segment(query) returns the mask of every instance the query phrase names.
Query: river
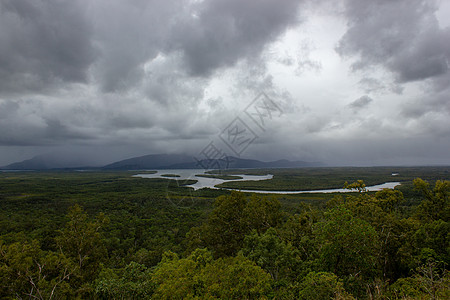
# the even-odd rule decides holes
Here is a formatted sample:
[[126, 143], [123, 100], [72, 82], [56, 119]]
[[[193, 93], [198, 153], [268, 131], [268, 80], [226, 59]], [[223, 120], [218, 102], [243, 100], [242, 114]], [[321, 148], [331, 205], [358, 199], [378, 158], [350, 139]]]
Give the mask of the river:
[[[158, 178], [182, 180], [197, 180], [197, 182], [188, 186], [196, 190], [204, 188], [219, 189], [216, 185], [230, 181], [253, 181], [268, 180], [273, 178], [273, 175], [269, 174], [265, 175], [246, 175], [234, 174], [232, 175], [242, 177], [241, 179], [227, 180], [214, 178], [200, 177], [195, 175], [210, 175], [203, 170], [195, 169], [173, 169], [171, 170], [158, 170], [153, 174], [139, 174], [133, 175], [133, 177], [148, 178]], [[354, 190], [342, 189], [324, 189], [320, 190], [315, 190], [281, 191], [253, 190], [241, 190], [239, 191], [253, 193], [276, 194], [289, 194], [312, 193], [337, 193], [354, 192]], [[365, 187], [369, 191], [379, 191], [386, 188], [391, 189], [401, 184], [400, 182], [387, 182], [382, 184]], [[172, 177], [162, 176], [168, 174], [180, 176], [178, 177]]]

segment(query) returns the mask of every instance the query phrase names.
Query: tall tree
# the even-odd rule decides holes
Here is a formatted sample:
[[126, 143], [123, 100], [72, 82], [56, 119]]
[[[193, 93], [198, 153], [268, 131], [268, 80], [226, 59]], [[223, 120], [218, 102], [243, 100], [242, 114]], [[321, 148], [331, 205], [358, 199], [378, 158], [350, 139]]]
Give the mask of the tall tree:
[[100, 270], [99, 265], [107, 256], [106, 250], [102, 242], [100, 231], [102, 227], [108, 220], [101, 212], [94, 221], [89, 221], [88, 216], [78, 204], [69, 209], [68, 216], [69, 220], [66, 224], [65, 228], [61, 230], [56, 240], [60, 253], [72, 260], [77, 267], [78, 271], [71, 276], [70, 281], [71, 285], [80, 293], [91, 293], [93, 290], [91, 284], [96, 278]]
[[317, 234], [321, 243], [320, 256], [320, 261], [324, 270], [331, 272], [344, 279], [345, 286], [353, 293], [356, 292], [360, 294], [365, 292], [365, 283], [370, 279], [376, 276], [379, 271], [377, 267], [377, 254], [379, 250], [378, 237], [374, 228], [367, 222], [353, 216], [351, 211], [342, 206], [340, 206], [326, 213], [326, 221], [317, 224]]

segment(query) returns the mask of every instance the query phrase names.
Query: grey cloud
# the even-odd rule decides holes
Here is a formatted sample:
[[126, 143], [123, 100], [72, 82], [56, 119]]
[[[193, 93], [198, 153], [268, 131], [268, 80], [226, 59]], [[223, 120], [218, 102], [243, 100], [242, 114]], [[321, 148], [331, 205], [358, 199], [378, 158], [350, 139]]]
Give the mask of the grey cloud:
[[125, 90], [138, 87], [146, 79], [148, 68], [146, 64], [150, 63], [160, 55], [177, 57], [181, 55], [181, 63], [175, 71], [186, 71], [188, 76], [207, 77], [220, 68], [232, 66], [242, 59], [255, 60], [257, 64], [263, 61], [257, 59], [268, 43], [273, 41], [290, 26], [297, 24], [299, 6], [301, 2], [296, 0], [288, 0], [280, 2], [269, 0], [251, 0], [247, 1], [231, 0], [214, 0], [189, 3], [185, 1], [170, 1], [160, 0], [146, 1], [138, 0], [132, 4], [119, 1], [95, 1], [89, 11], [91, 18], [96, 19], [94, 41], [100, 50], [101, 56], [93, 67], [94, 81], [98, 81], [104, 91], [109, 92]]
[[1, 101], [0, 104], [0, 120], [9, 116], [16, 113], [20, 106], [17, 102], [9, 100], [5, 100], [7, 101]]
[[436, 27], [423, 32], [421, 36], [417, 37], [413, 44], [411, 49], [405, 49], [405, 51], [390, 63], [392, 69], [397, 70], [400, 75], [400, 80], [404, 82], [419, 80], [438, 76], [447, 73], [448, 69], [448, 61], [450, 57], [450, 28], [443, 30], [438, 30]]
[[192, 75], [201, 76], [206, 76], [221, 67], [234, 65], [239, 59], [258, 57], [267, 43], [272, 41], [276, 38], [290, 26], [298, 23], [298, 9], [301, 2], [296, 0], [277, 1], [265, 0], [251, 0], [247, 1], [233, 0], [215, 0], [200, 2], [189, 17], [175, 26], [174, 39], [171, 49], [180, 51], [184, 54], [189, 71]]
[[[374, 157], [400, 157], [409, 151], [410, 157], [419, 157], [426, 152], [448, 158], [448, 116], [450, 112], [448, 96], [450, 79], [448, 70], [449, 46], [448, 29], [439, 28], [433, 14], [433, 1], [405, 0], [346, 1], [345, 16], [349, 26], [337, 49], [343, 57], [360, 58], [354, 66], [366, 72], [361, 82], [366, 94], [375, 96], [381, 105], [370, 107], [371, 97], [364, 96], [349, 104], [341, 102], [356, 91], [338, 89], [330, 94], [327, 83], [346, 83], [346, 78], [327, 78], [328, 51], [317, 51], [317, 56], [324, 64], [324, 76], [310, 79], [313, 85], [319, 82], [317, 96], [284, 90], [294, 85], [301, 89], [302, 79], [273, 70], [271, 63], [277, 59], [277, 41], [288, 28], [302, 23], [303, 0], [207, 0], [203, 1], [177, 0], [100, 0], [94, 1], [72, 0], [0, 0], [0, 160], [4, 155], [24, 148], [28, 159], [32, 148], [38, 152], [55, 148], [92, 150], [96, 159], [124, 155], [132, 156], [160, 152], [198, 152], [248, 105], [261, 90], [277, 101], [284, 112], [246, 154], [250, 157], [255, 153], [267, 151], [276, 160], [289, 153], [299, 160], [305, 148], [311, 160], [351, 162], [354, 156], [361, 161], [368, 161]], [[295, 45], [283, 39], [290, 55], [282, 62], [300, 73], [306, 70], [317, 70], [320, 66], [308, 45]], [[402, 83], [432, 78], [433, 92], [428, 91], [419, 99], [405, 99], [422, 86], [415, 84], [405, 87], [405, 95], [391, 95]], [[384, 96], [399, 99], [400, 104], [389, 105], [394, 111], [383, 111]], [[370, 67], [382, 65], [392, 72], [381, 78]], [[424, 143], [430, 144], [434, 138], [440, 139], [430, 151], [418, 147]], [[358, 115], [354, 111], [368, 107], [373, 109]], [[411, 137], [409, 144], [401, 139], [405, 136]], [[327, 103], [336, 94], [336, 103]], [[298, 25], [298, 34], [303, 35], [302, 27]], [[393, 74], [398, 82], [391, 83]], [[309, 1], [312, 6], [321, 1]], [[319, 105], [312, 104], [317, 98]]]
[[71, 141], [91, 139], [94, 137], [86, 133], [79, 132], [74, 128], [68, 126], [57, 119], [45, 119], [46, 126], [45, 127], [42, 134], [45, 139], [52, 143], [58, 140], [73, 140]]
[[380, 80], [375, 78], [369, 77], [363, 77], [358, 83], [363, 90], [367, 93], [377, 93], [381, 92], [382, 93], [391, 92], [397, 94], [402, 94], [402, 93], [404, 89], [401, 84], [400, 84], [393, 82], [386, 82], [386, 80]]
[[182, 68], [182, 62], [180, 58], [176, 56], [160, 56], [147, 65], [149, 70], [142, 84], [143, 93], [151, 100], [156, 101], [159, 103], [173, 106], [177, 104], [187, 106], [195, 106], [196, 103], [203, 98], [204, 87], [207, 81], [201, 78], [190, 77]]
[[416, 119], [421, 117], [429, 113], [438, 113], [443, 114], [447, 119], [450, 114], [450, 95], [448, 90], [442, 92], [431, 97], [423, 97], [419, 99], [415, 99], [407, 102], [403, 105], [400, 114], [404, 117], [408, 119]]
[[3, 93], [8, 92], [22, 92], [26, 90], [40, 90], [60, 81], [67, 82], [86, 82], [88, 68], [95, 58], [96, 52], [91, 42], [92, 33], [90, 23], [85, 14], [81, 5], [78, 1], [45, 1], [5, 0], [0, 3], [0, 89]]
[[67, 141], [76, 142], [81, 141], [90, 140], [94, 137], [89, 130], [81, 126], [74, 124], [73, 120], [76, 116], [70, 106], [63, 109], [51, 109], [49, 105], [37, 99], [13, 101], [9, 100], [5, 101], [0, 101], [0, 146], [32, 146], [53, 145]]
[[440, 28], [435, 15], [436, 8], [435, 1], [421, 0], [401, 0], [393, 1], [379, 0], [369, 1], [347, 0], [345, 12], [348, 18], [348, 30], [342, 38], [337, 48], [338, 53], [344, 56], [360, 55], [360, 59], [353, 64], [353, 69], [359, 69], [374, 65], [383, 65], [397, 76], [398, 82], [408, 82], [437, 77], [448, 72], [448, 61], [450, 57], [450, 28]]
[[131, 89], [139, 85], [144, 76], [144, 64], [154, 59], [160, 52], [164, 52], [165, 45], [171, 38], [170, 30], [173, 24], [186, 13], [183, 7], [183, 1], [177, 0], [172, 1], [160, 0], [138, 0], [131, 2], [112, 0], [92, 1], [89, 12], [91, 18], [95, 20], [95, 35], [93, 39], [100, 50], [101, 55], [94, 68], [95, 81], [98, 81], [104, 91], [111, 92]]
[[348, 106], [353, 109], [358, 110], [359, 110], [366, 107], [372, 102], [373, 102], [373, 99], [367, 95], [364, 95], [350, 103]]

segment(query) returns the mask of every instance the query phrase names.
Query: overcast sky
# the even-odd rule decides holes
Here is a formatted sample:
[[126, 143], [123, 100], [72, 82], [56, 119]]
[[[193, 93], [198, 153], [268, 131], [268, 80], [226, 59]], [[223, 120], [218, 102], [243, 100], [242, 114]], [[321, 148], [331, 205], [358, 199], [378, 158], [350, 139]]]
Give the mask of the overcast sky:
[[[284, 158], [342, 165], [397, 165], [450, 164], [450, 0], [426, 0], [169, 0], [0, 0], [0, 166], [44, 153], [66, 153], [90, 163], [101, 164], [133, 156], [157, 153], [186, 153], [199, 157], [211, 141], [224, 153], [235, 155], [223, 135], [238, 122], [256, 137], [247, 145], [244, 138], [237, 153], [242, 157], [268, 160]], [[277, 109], [258, 126], [245, 112], [253, 108], [252, 100], [264, 92]]]

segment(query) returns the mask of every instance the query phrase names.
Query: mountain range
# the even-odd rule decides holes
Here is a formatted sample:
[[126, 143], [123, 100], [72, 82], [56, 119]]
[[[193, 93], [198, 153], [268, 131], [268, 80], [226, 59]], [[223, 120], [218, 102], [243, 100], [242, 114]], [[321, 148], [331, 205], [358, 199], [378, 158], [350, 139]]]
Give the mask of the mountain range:
[[67, 159], [63, 159], [50, 155], [44, 155], [36, 156], [30, 159], [10, 164], [0, 168], [6, 170], [39, 170], [62, 169], [84, 169], [91, 168], [105, 170], [128, 170], [161, 169], [224, 169], [247, 168], [289, 168], [312, 167], [323, 166], [318, 162], [290, 161], [285, 159], [267, 162], [253, 159], [245, 159], [236, 157], [228, 156], [218, 159], [208, 159], [198, 160], [191, 156], [184, 154], [152, 154], [143, 156], [131, 158], [115, 162], [101, 167], [95, 166], [90, 166], [76, 165], [76, 163]]

